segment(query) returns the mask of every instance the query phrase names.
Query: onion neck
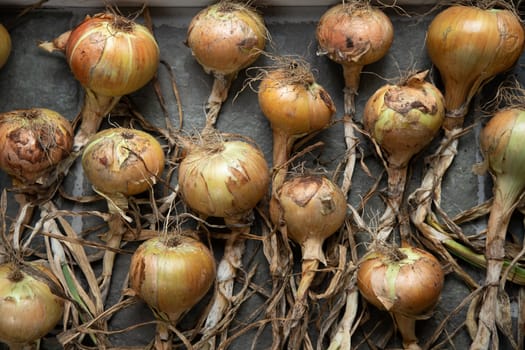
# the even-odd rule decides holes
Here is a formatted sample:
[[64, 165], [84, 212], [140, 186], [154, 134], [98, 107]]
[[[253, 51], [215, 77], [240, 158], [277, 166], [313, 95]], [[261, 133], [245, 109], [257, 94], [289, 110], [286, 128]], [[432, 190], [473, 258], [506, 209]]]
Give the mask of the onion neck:
[[342, 65], [345, 84], [344, 93], [344, 108], [345, 114], [351, 115], [353, 117], [355, 114], [355, 97], [357, 93], [360, 83], [360, 75], [364, 66], [354, 63], [347, 63]]
[[416, 319], [403, 315], [399, 313], [393, 312], [393, 316], [397, 327], [402, 336], [403, 342], [403, 348], [407, 350], [419, 350], [421, 349], [418, 343], [418, 339], [415, 333], [415, 325]]
[[202, 133], [206, 133], [214, 130], [217, 119], [221, 108], [224, 101], [227, 99], [231, 85], [233, 81], [237, 76], [237, 72], [229, 74], [224, 74], [214, 73], [214, 79], [212, 89], [207, 103], [206, 110], [206, 124], [204, 128]]

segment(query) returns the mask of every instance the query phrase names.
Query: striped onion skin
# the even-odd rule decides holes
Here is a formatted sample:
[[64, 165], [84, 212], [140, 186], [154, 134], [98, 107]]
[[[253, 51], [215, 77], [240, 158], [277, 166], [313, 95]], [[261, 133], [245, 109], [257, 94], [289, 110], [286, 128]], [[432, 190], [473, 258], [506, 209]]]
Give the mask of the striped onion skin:
[[152, 79], [157, 70], [159, 62], [159, 48], [155, 39], [149, 29], [124, 17], [108, 13], [101, 13], [93, 16], [89, 16], [71, 32], [66, 48], [66, 55], [67, 61], [75, 77], [82, 85], [98, 94], [106, 96], [122, 96], [133, 92], [141, 88]]

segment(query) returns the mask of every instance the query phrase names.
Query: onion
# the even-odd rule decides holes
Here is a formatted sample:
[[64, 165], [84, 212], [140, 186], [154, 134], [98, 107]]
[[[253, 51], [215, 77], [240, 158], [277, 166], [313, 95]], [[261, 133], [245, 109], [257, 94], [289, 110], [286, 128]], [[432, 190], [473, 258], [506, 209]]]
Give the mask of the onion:
[[370, 251], [359, 262], [357, 274], [357, 283], [360, 293], [366, 300], [379, 309], [388, 311], [393, 315], [397, 326], [403, 338], [403, 348], [413, 350], [420, 349], [415, 331], [415, 320], [429, 317], [431, 311], [438, 302], [444, 283], [444, 273], [439, 263], [435, 257], [426, 251], [410, 246], [400, 248], [383, 248]]
[[355, 112], [354, 98], [359, 87], [360, 74], [364, 66], [374, 63], [384, 57], [392, 45], [394, 33], [393, 26], [388, 16], [380, 9], [371, 5], [368, 1], [351, 1], [336, 5], [328, 9], [322, 16], [317, 26], [316, 35], [319, 46], [319, 55], [327, 55], [332, 60], [342, 65], [345, 82], [345, 113], [353, 116]]
[[175, 324], [183, 314], [197, 304], [205, 295], [213, 284], [216, 273], [216, 267], [214, 258], [210, 251], [204, 244], [188, 235], [176, 234], [164, 238], [158, 237], [149, 239], [141, 244], [132, 256], [129, 274], [131, 287], [137, 294], [143, 300], [158, 314], [164, 316], [166, 320]]
[[280, 231], [287, 237], [301, 245], [302, 255], [302, 272], [293, 307], [289, 313], [284, 326], [284, 334], [286, 338], [291, 332], [289, 348], [301, 348], [307, 324], [307, 318], [305, 314], [308, 307], [307, 297], [309, 289], [318, 268], [319, 262], [326, 264], [326, 260], [322, 248], [324, 241], [341, 227], [346, 217], [346, 199], [340, 188], [326, 177], [318, 176], [298, 176], [284, 182], [277, 195], [281, 211], [280, 224]]
[[267, 32], [263, 19], [257, 12], [246, 4], [226, 0], [222, 0], [203, 9], [194, 16], [189, 25], [187, 34], [186, 45], [190, 48], [193, 55], [198, 62], [208, 74], [213, 74], [214, 82], [211, 93], [208, 99], [207, 107], [208, 111], [205, 130], [214, 127], [218, 114], [223, 103], [227, 98], [232, 81], [237, 77], [239, 71], [252, 64], [260, 55], [266, 44]]
[[301, 60], [285, 57], [274, 68], [265, 73], [261, 81], [258, 92], [258, 101], [261, 110], [271, 125], [273, 136], [273, 166], [276, 172], [272, 180], [273, 191], [277, 191], [284, 181], [287, 170], [287, 161], [290, 156], [293, 145], [298, 139], [328, 126], [335, 112], [335, 106], [328, 92], [316, 82], [308, 64]]
[[505, 238], [510, 219], [525, 189], [525, 180], [523, 174], [523, 170], [525, 166], [525, 155], [522, 151], [525, 147], [525, 110], [521, 108], [508, 108], [495, 113], [482, 130], [480, 136], [480, 146], [484, 159], [485, 164], [489, 169], [493, 179], [493, 192], [494, 196], [488, 220], [485, 247], [485, 255], [487, 259], [487, 267], [483, 302], [479, 316], [478, 330], [472, 347], [478, 349], [486, 349], [498, 346], [494, 341], [498, 336], [490, 336], [497, 332], [495, 316], [497, 315], [499, 286], [505, 253]]
[[224, 254], [218, 266], [217, 287], [213, 302], [204, 325], [203, 332], [207, 337], [202, 338], [206, 347], [215, 348], [215, 327], [224, 327], [219, 322], [232, 306], [233, 286], [237, 270], [242, 264], [242, 257], [245, 247], [245, 235], [249, 233], [253, 214], [253, 210], [258, 203], [267, 193], [270, 180], [268, 166], [263, 154], [258, 148], [251, 144], [240, 140], [213, 140], [211, 132], [202, 144], [187, 145], [188, 153], [179, 165], [179, 189], [185, 204], [205, 218], [210, 216], [223, 218], [227, 227], [231, 230], [224, 249]]
[[0, 23], [0, 68], [4, 66], [7, 61], [11, 51], [11, 40], [10, 35], [6, 28]]
[[[119, 248], [122, 236], [126, 229], [123, 220], [131, 221], [125, 214], [128, 204], [128, 197], [145, 191], [152, 188], [163, 171], [165, 159], [161, 145], [152, 135], [140, 130], [124, 128], [113, 128], [101, 131], [95, 134], [85, 148], [82, 155], [82, 165], [85, 175], [92, 185], [95, 191], [106, 198], [111, 216], [108, 223], [109, 229], [104, 239], [109, 247], [115, 249]], [[103, 265], [101, 288], [102, 297], [107, 297], [116, 252], [112, 250], [106, 250]]]
[[103, 116], [109, 113], [122, 96], [133, 92], [141, 88], [153, 78], [156, 73], [159, 62], [159, 49], [155, 39], [148, 28], [124, 17], [110, 13], [100, 13], [92, 16], [88, 16], [75, 28], [56, 39], [54, 43], [45, 43], [40, 45], [45, 49], [52, 50], [63, 50], [69, 65], [76, 79], [81, 83], [85, 90], [85, 99], [81, 113], [81, 124], [75, 140], [75, 148], [82, 148], [91, 136], [99, 129]]
[[427, 50], [430, 58], [439, 71], [444, 84], [447, 115], [444, 126], [447, 130], [461, 127], [471, 99], [484, 84], [498, 74], [510, 69], [521, 55], [524, 46], [525, 36], [524, 29], [518, 16], [512, 10], [492, 8], [480, 8], [473, 6], [466, 6], [456, 5], [448, 8], [438, 14], [432, 21], [428, 27], [426, 41]]
[[73, 132], [69, 121], [57, 112], [43, 108], [35, 108], [31, 109], [16, 110], [0, 114], [0, 146], [2, 150], [0, 154], [0, 168], [11, 176], [15, 184], [26, 185], [47, 182], [44, 178], [59, 162], [68, 156], [71, 151], [73, 143]]
[[406, 182], [408, 164], [411, 158], [422, 150], [433, 140], [440, 130], [444, 119], [445, 110], [443, 97], [440, 91], [432, 84], [424, 80], [428, 71], [424, 71], [410, 77], [403, 83], [396, 85], [387, 84], [378, 89], [368, 100], [364, 110], [364, 127], [378, 146], [385, 164], [388, 175], [387, 211], [380, 220], [379, 239], [383, 240], [387, 238], [392, 229], [400, 208]]
[[10, 349], [21, 349], [44, 336], [54, 328], [62, 317], [64, 309], [64, 299], [54, 294], [53, 290], [61, 289], [58, 279], [54, 276], [50, 269], [41, 264], [29, 261], [22, 266], [18, 266], [12, 263], [5, 263], [0, 265], [0, 313], [4, 316], [0, 317], [0, 340], [8, 344]]

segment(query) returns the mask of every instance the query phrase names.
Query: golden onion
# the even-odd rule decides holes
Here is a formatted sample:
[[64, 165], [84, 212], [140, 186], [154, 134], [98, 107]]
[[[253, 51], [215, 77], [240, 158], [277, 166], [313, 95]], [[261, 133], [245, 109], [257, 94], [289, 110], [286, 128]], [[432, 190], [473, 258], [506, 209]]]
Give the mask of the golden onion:
[[0, 68], [4, 66], [8, 59], [10, 55], [11, 51], [11, 46], [12, 44], [10, 35], [6, 28], [0, 23]]

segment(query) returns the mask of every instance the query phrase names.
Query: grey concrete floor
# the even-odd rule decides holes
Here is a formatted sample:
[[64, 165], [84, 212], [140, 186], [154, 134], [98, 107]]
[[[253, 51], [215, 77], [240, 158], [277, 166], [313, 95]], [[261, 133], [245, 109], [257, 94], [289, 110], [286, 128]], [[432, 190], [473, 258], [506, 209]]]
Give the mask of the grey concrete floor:
[[[72, 75], [62, 55], [45, 53], [36, 47], [39, 41], [52, 39], [80, 22], [86, 14], [97, 13], [100, 9], [82, 8], [37, 9], [15, 22], [12, 30], [13, 50], [8, 63], [0, 72], [0, 112], [23, 108], [44, 107], [56, 110], [71, 120], [78, 112], [83, 101], [83, 91]], [[204, 124], [204, 105], [211, 87], [212, 78], [204, 73], [183, 43], [189, 21], [199, 8], [161, 9], [153, 8], [152, 13], [155, 32], [161, 51], [161, 57], [173, 69], [180, 92], [184, 111], [184, 129], [189, 132], [201, 129]], [[340, 67], [327, 59], [316, 55], [315, 26], [326, 7], [290, 8], [261, 8], [272, 38], [274, 47], [267, 49], [281, 55], [291, 54], [304, 56], [315, 70], [318, 82], [325, 87], [336, 103], [338, 119], [342, 117], [342, 76]], [[395, 38], [392, 48], [383, 60], [365, 68], [357, 101], [358, 116], [371, 93], [390, 79], [396, 79], [409, 70], [419, 70], [432, 68], [424, 47], [425, 32], [433, 14], [405, 17], [391, 11], [390, 16], [395, 26]], [[451, 216], [481, 202], [490, 195], [490, 180], [486, 177], [478, 177], [471, 172], [472, 165], [480, 161], [477, 136], [479, 125], [461, 139], [459, 153], [445, 180], [443, 187], [443, 207]], [[219, 130], [246, 135], [254, 139], [262, 149], [271, 165], [272, 138], [269, 126], [259, 109], [255, 93], [249, 89], [241, 90], [245, 77], [242, 73], [232, 86], [230, 97], [224, 105], [217, 126]], [[431, 319], [418, 322], [417, 331], [423, 344], [440, 323], [451, 314], [469, 292], [465, 285], [453, 274], [448, 274], [444, 293]], [[316, 137], [326, 145], [306, 158], [307, 166], [320, 167], [333, 171], [344, 154], [343, 130], [340, 123]], [[162, 126], [163, 115], [150, 84], [130, 97], [138, 108], [153, 123]], [[112, 319], [111, 326], [116, 330], [154, 318], [148, 308], [140, 304], [120, 312]], [[147, 344], [153, 337], [153, 326], [144, 326], [129, 332], [112, 336], [114, 346], [139, 346]], [[357, 168], [349, 201], [356, 206], [375, 180]], [[64, 185], [71, 193], [77, 195], [93, 193], [77, 165]], [[109, 303], [117, 302], [124, 280], [130, 256], [121, 256], [117, 262], [117, 277], [114, 281]], [[256, 281], [270, 289], [268, 273], [260, 247], [257, 243], [249, 243], [248, 250], [260, 263]], [[170, 93], [169, 80], [165, 69], [160, 67], [160, 79], [174, 123], [178, 119], [175, 100]], [[443, 348], [465, 349], [470, 340], [464, 327]], [[365, 161], [376, 177], [382, 169], [369, 145], [363, 141]], [[466, 311], [464, 307], [448, 321], [440, 341], [444, 340], [444, 334], [451, 332], [463, 323]], [[408, 191], [416, 187], [421, 173], [424, 156], [414, 158], [412, 176]], [[257, 297], [242, 308], [238, 318], [239, 324], [264, 299]], [[241, 337], [231, 345], [231, 349], [244, 349], [252, 345], [253, 331]], [[365, 324], [364, 329], [372, 329], [376, 320], [382, 320], [386, 326], [390, 326], [388, 315], [372, 309], [372, 320]], [[370, 218], [383, 210], [381, 199], [377, 196], [366, 209], [365, 216]], [[17, 9], [0, 9], [0, 22], [11, 24]], [[255, 349], [268, 349], [271, 343], [271, 333], [266, 332], [256, 345]], [[488, 85], [474, 102], [476, 106], [481, 99], [492, 96], [495, 85]], [[483, 272], [465, 266], [477, 281], [483, 281]], [[523, 79], [523, 58], [512, 72]], [[50, 336], [42, 343], [45, 349], [57, 348]], [[471, 234], [484, 228], [482, 222], [468, 228]], [[5, 174], [0, 174], [0, 186], [8, 186], [9, 180]], [[389, 348], [400, 347], [399, 335], [389, 343]], [[473, 111], [466, 121], [473, 124], [477, 116]], [[270, 64], [264, 57], [254, 65], [261, 66]], [[363, 338], [363, 332], [357, 332], [355, 345]], [[428, 9], [409, 8], [420, 13]], [[86, 222], [72, 222], [79, 228]], [[438, 75], [433, 71], [433, 77], [439, 85]], [[221, 242], [216, 242], [219, 253]], [[366, 350], [366, 344], [358, 347]]]

